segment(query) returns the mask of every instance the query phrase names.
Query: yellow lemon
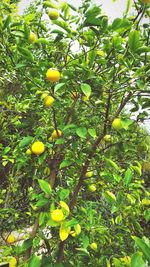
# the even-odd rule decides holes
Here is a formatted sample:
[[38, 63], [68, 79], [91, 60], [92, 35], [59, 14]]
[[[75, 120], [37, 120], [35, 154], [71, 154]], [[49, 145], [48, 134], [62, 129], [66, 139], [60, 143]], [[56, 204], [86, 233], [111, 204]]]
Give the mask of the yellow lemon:
[[60, 72], [58, 70], [54, 69], [48, 69], [46, 73], [46, 77], [48, 81], [54, 82], [58, 82], [60, 78]]
[[17, 261], [15, 257], [12, 257], [9, 262], [9, 267], [15, 267], [17, 265]]
[[52, 220], [56, 222], [60, 222], [64, 219], [64, 215], [61, 209], [56, 209], [52, 211], [51, 216]]
[[105, 142], [110, 142], [111, 140], [111, 135], [105, 135], [103, 139], [104, 139]]
[[51, 136], [52, 139], [56, 139], [60, 137], [62, 134], [63, 133], [59, 130], [55, 131], [57, 130], [54, 130]]
[[26, 155], [31, 155], [32, 153], [31, 149], [27, 149], [26, 151]]
[[38, 39], [36, 34], [32, 32], [30, 32], [28, 39], [29, 42], [31, 43], [35, 43], [37, 40]]
[[6, 242], [9, 244], [13, 244], [16, 240], [13, 234], [10, 234], [7, 238]]
[[32, 151], [35, 155], [39, 155], [43, 153], [45, 151], [45, 147], [43, 143], [39, 141], [35, 141], [37, 142], [34, 142], [31, 149], [32, 149]]
[[89, 185], [88, 190], [92, 192], [95, 192], [96, 190], [96, 186], [94, 184], [90, 184], [92, 185]]
[[112, 127], [116, 130], [120, 130], [122, 127], [122, 122], [120, 118], [118, 118], [114, 119], [114, 121], [112, 123]]
[[59, 13], [57, 9], [49, 9], [48, 14], [48, 15], [51, 20], [55, 20], [59, 18]]
[[93, 176], [93, 172], [91, 171], [87, 171], [85, 175], [86, 178], [89, 178]]
[[51, 107], [53, 105], [54, 99], [52, 96], [46, 96], [44, 99], [44, 104], [43, 102], [44, 106], [45, 107]]
[[96, 252], [97, 248], [97, 243], [94, 242], [90, 244], [91, 249], [95, 250]]
[[101, 50], [97, 50], [97, 55], [100, 56], [105, 57], [106, 56], [105, 52]]

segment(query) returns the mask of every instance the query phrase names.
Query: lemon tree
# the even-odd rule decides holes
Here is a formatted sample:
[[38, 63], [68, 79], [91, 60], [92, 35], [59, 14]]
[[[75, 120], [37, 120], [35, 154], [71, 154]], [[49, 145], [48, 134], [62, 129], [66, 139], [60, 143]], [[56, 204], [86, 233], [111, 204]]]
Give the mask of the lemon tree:
[[[150, 201], [149, 181], [150, 171], [150, 139], [149, 134], [143, 126], [149, 119], [149, 110], [150, 106], [149, 95], [149, 26], [148, 22], [149, 10], [149, 0], [126, 1], [126, 9], [120, 18], [116, 18], [111, 21], [103, 11], [101, 6], [94, 4], [89, 0], [85, 0], [79, 8], [67, 2], [57, 1], [33, 1], [23, 15], [18, 14], [18, 1], [2, 0], [0, 4], [0, 127], [0, 170], [1, 174], [0, 209], [0, 233], [1, 253], [0, 262], [8, 262], [12, 266], [36, 267], [61, 266], [80, 266], [145, 267], [150, 261], [150, 243], [149, 239]], [[26, 229], [26, 234], [22, 237], [17, 234]]]

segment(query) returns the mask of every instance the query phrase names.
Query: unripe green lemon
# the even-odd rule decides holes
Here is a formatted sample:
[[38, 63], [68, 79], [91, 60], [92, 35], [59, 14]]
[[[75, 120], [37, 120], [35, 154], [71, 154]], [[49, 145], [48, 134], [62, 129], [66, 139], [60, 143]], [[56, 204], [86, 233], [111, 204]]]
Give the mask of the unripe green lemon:
[[93, 184], [92, 184], [88, 186], [88, 190], [92, 192], [95, 192], [96, 190], [96, 186]]
[[31, 149], [27, 149], [26, 151], [26, 155], [31, 155], [32, 153]]
[[30, 32], [28, 39], [29, 42], [31, 43], [35, 43], [36, 42], [38, 38], [36, 34], [32, 32]]
[[57, 20], [59, 17], [59, 13], [57, 9], [49, 9], [48, 11], [48, 15], [51, 20]]
[[103, 139], [105, 142], [111, 142], [111, 135], [105, 135]]
[[86, 178], [89, 178], [93, 176], [93, 172], [91, 171], [87, 171], [85, 175]]
[[112, 126], [115, 130], [119, 130], [122, 129], [123, 125], [122, 127], [122, 122], [120, 118], [118, 118], [114, 119], [114, 121], [112, 122]]

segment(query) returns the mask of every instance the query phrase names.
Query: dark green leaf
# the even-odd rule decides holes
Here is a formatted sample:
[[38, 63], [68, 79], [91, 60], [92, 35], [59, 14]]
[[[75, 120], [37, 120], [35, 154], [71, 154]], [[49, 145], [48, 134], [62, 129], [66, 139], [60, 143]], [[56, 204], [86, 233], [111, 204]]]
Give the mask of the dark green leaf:
[[130, 184], [133, 176], [133, 173], [131, 169], [129, 168], [128, 168], [125, 173], [124, 182], [124, 183], [126, 186]]
[[37, 256], [33, 255], [35, 256], [32, 256], [29, 262], [28, 267], [40, 267], [41, 265], [41, 259]]
[[134, 30], [130, 32], [128, 41], [129, 45], [130, 48], [132, 52], [136, 52], [137, 50], [140, 46], [140, 36], [138, 31], [136, 30]]
[[140, 239], [139, 237], [133, 236], [132, 237], [134, 240], [136, 244], [142, 251], [148, 261], [150, 261], [150, 247], [146, 244], [144, 240]]
[[87, 133], [87, 129], [85, 127], [81, 127], [76, 129], [76, 133], [78, 136], [82, 138], [86, 138]]
[[146, 267], [146, 265], [142, 257], [142, 254], [140, 252], [136, 252], [135, 255], [134, 253], [131, 259], [131, 267]]
[[29, 136], [25, 137], [20, 141], [19, 146], [21, 148], [22, 148], [28, 145], [33, 141], [33, 137], [32, 136]]

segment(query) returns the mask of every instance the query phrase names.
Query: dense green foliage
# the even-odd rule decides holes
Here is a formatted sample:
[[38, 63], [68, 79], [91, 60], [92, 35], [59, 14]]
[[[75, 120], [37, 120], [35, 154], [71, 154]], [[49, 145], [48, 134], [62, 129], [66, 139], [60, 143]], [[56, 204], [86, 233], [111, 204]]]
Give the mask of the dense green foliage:
[[[99, 7], [86, 0], [78, 10], [70, 4], [47, 1], [34, 1], [30, 7], [23, 16], [18, 15], [16, 1], [3, 0], [0, 4], [0, 53], [0, 156], [1, 160], [0, 169], [1, 176], [0, 181], [2, 189], [0, 193], [0, 236], [2, 252], [1, 261], [8, 260], [12, 256], [17, 258], [17, 266], [42, 267], [84, 266], [117, 267], [147, 267], [150, 262], [150, 242], [148, 238], [150, 230], [148, 226], [150, 218], [150, 194], [149, 190], [150, 164], [150, 139], [147, 131], [140, 127], [140, 123], [147, 119], [149, 115], [148, 111], [150, 104], [148, 87], [150, 71], [148, 66], [149, 40], [149, 32], [147, 20], [149, 13], [148, 5], [136, 0], [133, 5], [133, 16], [129, 15], [131, 2], [127, 0], [127, 8], [123, 18], [117, 18], [111, 23]], [[6, 233], [23, 230], [30, 226], [34, 228], [30, 234], [23, 235], [24, 242], [20, 245], [17, 241], [8, 244]], [[45, 78], [49, 68], [57, 69], [61, 75], [59, 82], [52, 82]], [[35, 155], [32, 144], [37, 141], [41, 141], [44, 145], [45, 150], [39, 155]], [[54, 220], [52, 214], [57, 208], [63, 212], [64, 219], [59, 222]], [[58, 9], [60, 17], [56, 20], [48, 18], [49, 8]], [[54, 97], [54, 103], [49, 107], [44, 103], [46, 95]], [[54, 130], [59, 134], [54, 137]], [[77, 53], [74, 47], [79, 47]]]

